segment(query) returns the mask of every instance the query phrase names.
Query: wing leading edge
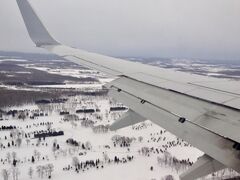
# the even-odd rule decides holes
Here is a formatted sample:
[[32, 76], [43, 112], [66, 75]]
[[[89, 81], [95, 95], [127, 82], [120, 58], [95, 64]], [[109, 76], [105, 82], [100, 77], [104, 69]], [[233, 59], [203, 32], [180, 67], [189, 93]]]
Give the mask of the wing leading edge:
[[[189, 142], [207, 154], [198, 161], [200, 162], [191, 169], [180, 178], [184, 179], [189, 179], [191, 173], [197, 173], [198, 177], [206, 175], [211, 172], [224, 168], [226, 166], [240, 172], [240, 159], [239, 161], [240, 137], [239, 131], [240, 129], [240, 94], [238, 93], [240, 89], [240, 85], [239, 81], [222, 80], [163, 69], [138, 63], [96, 54], [62, 45], [51, 36], [27, 0], [16, 0], [29, 34], [32, 40], [36, 45], [58, 55], [63, 58], [84, 66], [104, 72], [109, 75], [117, 77], [116, 80], [106, 85], [109, 89], [109, 94], [118, 100], [129, 106], [130, 110], [123, 118], [112, 126], [112, 130], [119, 128], [149, 119], [181, 138]], [[211, 171], [207, 170], [209, 166], [209, 162], [212, 166]]]

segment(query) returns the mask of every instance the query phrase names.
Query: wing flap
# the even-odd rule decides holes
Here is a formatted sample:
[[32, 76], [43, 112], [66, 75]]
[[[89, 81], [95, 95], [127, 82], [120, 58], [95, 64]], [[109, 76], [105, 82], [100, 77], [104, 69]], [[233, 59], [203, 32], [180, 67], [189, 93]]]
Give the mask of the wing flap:
[[[240, 111], [225, 108], [224, 106], [221, 106], [194, 98], [171, 90], [163, 89], [141, 82], [135, 80], [127, 77], [122, 77], [108, 84], [108, 88], [112, 86], [122, 90], [129, 93], [148, 102], [177, 117], [184, 117], [190, 122], [220, 135], [226, 137], [240, 143], [240, 133], [239, 135], [240, 123], [239, 119], [240, 117]], [[226, 128], [231, 130], [226, 132]]]
[[110, 87], [109, 94], [111, 96], [118, 101], [125, 104], [140, 115], [149, 119], [153, 122], [179, 137], [184, 140], [190, 143], [194, 146], [198, 148], [207, 154], [211, 157], [217, 160], [226, 166], [230, 167], [239, 172], [240, 172], [239, 152], [232, 148], [234, 143], [230, 140], [199, 126], [188, 121], [181, 123], [179, 121], [179, 117], [160, 108], [148, 102], [143, 103], [141, 98], [127, 92], [123, 91], [119, 91], [119, 89], [114, 87]]

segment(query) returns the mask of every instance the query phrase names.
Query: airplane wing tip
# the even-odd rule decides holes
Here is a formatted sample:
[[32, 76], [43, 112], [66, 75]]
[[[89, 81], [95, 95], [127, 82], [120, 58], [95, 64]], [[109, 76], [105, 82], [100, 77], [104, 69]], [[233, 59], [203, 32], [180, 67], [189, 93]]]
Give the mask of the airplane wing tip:
[[36, 45], [38, 47], [40, 47], [46, 45], [59, 45], [60, 43], [55, 40], [49, 33], [36, 13], [31, 5], [28, 0], [16, 0], [18, 6], [29, 35], [32, 40]]

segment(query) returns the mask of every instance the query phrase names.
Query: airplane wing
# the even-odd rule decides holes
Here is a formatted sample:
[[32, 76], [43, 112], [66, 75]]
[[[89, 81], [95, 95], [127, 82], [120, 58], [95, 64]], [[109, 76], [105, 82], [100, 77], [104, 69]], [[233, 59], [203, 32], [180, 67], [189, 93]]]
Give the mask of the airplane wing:
[[17, 2], [30, 37], [37, 47], [43, 48], [63, 58], [73, 62], [90, 68], [95, 69], [117, 78], [105, 86], [109, 89], [109, 95], [128, 106], [130, 109], [128, 113], [118, 121], [112, 125], [112, 129], [120, 128], [149, 119], [160, 126], [203, 151], [206, 154], [198, 160], [188, 171], [180, 177], [185, 180], [192, 179], [204, 176], [212, 172], [228, 167], [233, 169], [240, 173], [240, 88], [240, 81], [227, 79], [220, 79], [191, 74], [152, 66], [97, 54], [62, 45], [51, 36], [27, 0], [17, 0]]

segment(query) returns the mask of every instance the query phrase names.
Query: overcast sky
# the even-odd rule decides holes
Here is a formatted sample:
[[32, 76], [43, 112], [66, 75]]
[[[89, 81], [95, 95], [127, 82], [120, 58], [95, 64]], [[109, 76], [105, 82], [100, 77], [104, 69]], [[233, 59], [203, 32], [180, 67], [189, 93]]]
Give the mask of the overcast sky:
[[[180, 57], [212, 59], [240, 59], [240, 0], [30, 0], [35, 9], [40, 16], [52, 35], [61, 42], [73, 46], [87, 50], [113, 56], [162, 57]], [[19, 13], [15, 0], [0, 0], [0, 50], [23, 51], [29, 51], [40, 52], [33, 45], [28, 36]]]

